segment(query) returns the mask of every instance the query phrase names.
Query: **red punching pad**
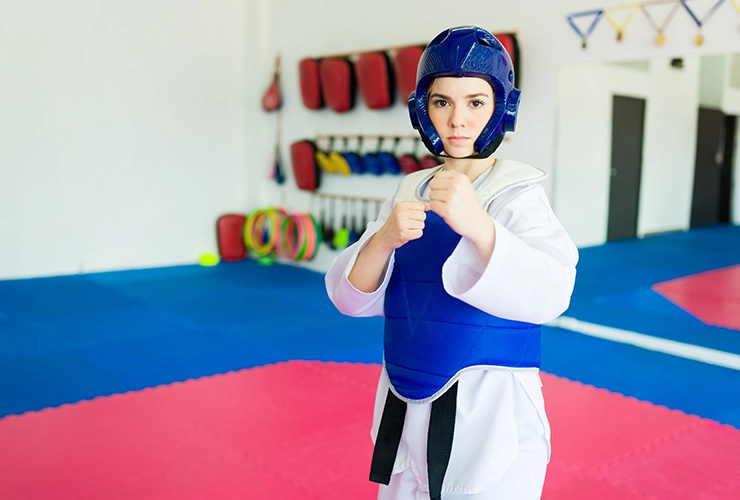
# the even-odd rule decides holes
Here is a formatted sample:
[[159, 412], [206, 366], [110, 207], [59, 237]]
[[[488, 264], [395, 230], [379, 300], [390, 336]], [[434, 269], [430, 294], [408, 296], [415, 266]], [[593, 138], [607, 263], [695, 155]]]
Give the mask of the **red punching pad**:
[[427, 155], [419, 160], [420, 169], [425, 170], [423, 169], [428, 169], [436, 167], [441, 164], [437, 158], [432, 156]]
[[323, 100], [329, 108], [337, 112], [344, 112], [348, 111], [354, 107], [354, 100], [356, 91], [355, 86], [355, 82], [352, 64], [348, 58], [328, 58], [320, 61], [319, 66], [320, 83]]
[[325, 105], [322, 98], [319, 71], [319, 63], [316, 59], [306, 58], [299, 61], [299, 80], [302, 100], [304, 105], [311, 110], [316, 110], [320, 109]]
[[421, 169], [418, 159], [412, 154], [403, 154], [399, 159], [400, 170], [402, 174], [407, 174], [415, 172]]
[[376, 52], [361, 55], [354, 63], [354, 67], [356, 75], [358, 88], [362, 97], [369, 109], [384, 109], [390, 107], [393, 103], [395, 95], [395, 90], [393, 82], [393, 75], [389, 58], [384, 52]]
[[424, 48], [419, 46], [410, 46], [398, 50], [394, 56], [394, 66], [395, 78], [400, 98], [405, 102], [407, 101], [410, 93], [416, 89], [416, 83], [417, 67]]
[[319, 185], [319, 169], [315, 161], [316, 145], [311, 141], [304, 140], [295, 142], [291, 145], [291, 156], [293, 172], [298, 189], [313, 191], [317, 189]]
[[217, 223], [217, 232], [218, 248], [221, 259], [225, 261], [240, 261], [247, 257], [247, 250], [244, 240], [244, 227], [246, 220], [246, 216], [237, 214], [226, 214], [218, 218]]

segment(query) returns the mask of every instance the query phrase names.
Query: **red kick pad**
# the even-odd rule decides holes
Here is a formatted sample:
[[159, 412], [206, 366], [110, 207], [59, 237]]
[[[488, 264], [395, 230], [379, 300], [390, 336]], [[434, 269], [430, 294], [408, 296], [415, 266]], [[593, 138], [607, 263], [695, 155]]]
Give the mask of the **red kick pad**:
[[354, 107], [356, 84], [352, 64], [348, 58], [340, 57], [321, 60], [319, 64], [320, 83], [323, 100], [330, 109], [337, 112], [344, 112], [348, 111]]
[[403, 102], [406, 103], [411, 92], [415, 90], [418, 64], [425, 47], [415, 46], [400, 48], [394, 55], [394, 70], [399, 94]]
[[740, 330], [740, 265], [705, 272], [677, 279], [655, 284], [652, 289], [697, 318], [710, 325], [738, 330]]
[[307, 108], [313, 110], [321, 109], [324, 105], [323, 99], [321, 93], [321, 89], [319, 69], [319, 62], [311, 58], [304, 58], [299, 63], [299, 78], [302, 101]]
[[384, 109], [390, 107], [394, 100], [395, 92], [395, 88], [392, 81], [391, 65], [388, 56], [383, 52], [376, 52], [360, 55], [354, 63], [354, 67], [357, 80], [357, 84], [364, 101], [369, 109]]
[[[314, 499], [370, 500], [376, 497], [377, 486], [367, 480], [372, 451], [369, 433], [376, 384], [381, 368], [377, 365], [293, 361], [87, 401], [0, 420], [0, 499], [13, 500], [44, 498], [94, 500], [153, 498], [164, 500], [270, 498], [285, 500]], [[590, 500], [643, 499], [736, 499], [740, 484], [736, 458], [740, 452], [740, 430], [549, 375], [543, 374], [546, 402], [553, 430], [553, 453], [545, 486], [544, 499]]]
[[245, 244], [244, 235], [244, 228], [247, 217], [240, 214], [226, 214], [221, 216], [217, 220], [217, 238], [219, 253], [221, 257], [224, 261], [239, 261], [245, 259], [248, 252]]

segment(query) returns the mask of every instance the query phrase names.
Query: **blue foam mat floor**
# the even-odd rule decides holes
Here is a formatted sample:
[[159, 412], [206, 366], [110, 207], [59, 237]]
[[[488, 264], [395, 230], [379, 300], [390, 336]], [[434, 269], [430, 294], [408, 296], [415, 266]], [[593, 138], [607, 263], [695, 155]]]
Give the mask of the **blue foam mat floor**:
[[[379, 363], [382, 358], [382, 318], [349, 318], [336, 311], [326, 296], [322, 274], [287, 265], [262, 266], [251, 260], [208, 268], [194, 265], [46, 278], [0, 281], [0, 417], [117, 393], [293, 359]], [[586, 321], [721, 349], [740, 353], [740, 332], [706, 326], [650, 290], [652, 283], [740, 263], [740, 227], [720, 226], [708, 229], [619, 242], [582, 250], [576, 289], [568, 315]], [[557, 328], [545, 327], [543, 338], [543, 371], [740, 427], [740, 407], [730, 395], [740, 393], [740, 372], [589, 337]]]
[[611, 242], [600, 246], [581, 249], [575, 290], [567, 315], [585, 321], [733, 353], [740, 354], [740, 335], [737, 331], [706, 325], [651, 289], [654, 284], [698, 273], [740, 264], [740, 226], [718, 225], [685, 232], [672, 233], [638, 240], [634, 239]]
[[75, 401], [292, 359], [378, 363], [381, 359], [382, 319], [372, 318], [350, 320], [336, 311], [323, 290], [323, 274], [284, 265], [266, 267], [249, 260], [238, 263], [225, 263], [213, 268], [189, 266], [22, 280], [0, 281], [0, 301], [4, 319], [0, 326], [0, 415], [14, 414]]

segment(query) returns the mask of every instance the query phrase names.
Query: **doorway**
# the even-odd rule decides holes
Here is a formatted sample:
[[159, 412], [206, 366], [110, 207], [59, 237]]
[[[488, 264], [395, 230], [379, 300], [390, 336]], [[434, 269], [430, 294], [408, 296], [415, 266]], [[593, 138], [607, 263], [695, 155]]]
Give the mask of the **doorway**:
[[609, 213], [607, 231], [607, 240], [623, 239], [636, 237], [641, 179], [645, 108], [646, 103], [645, 99], [614, 95], [613, 100], [612, 127], [611, 175], [609, 201]]
[[735, 116], [726, 115], [720, 110], [705, 108], [700, 108], [698, 118], [697, 141], [692, 206], [690, 224], [691, 228], [731, 222], [732, 175], [734, 152], [734, 142], [737, 120]]

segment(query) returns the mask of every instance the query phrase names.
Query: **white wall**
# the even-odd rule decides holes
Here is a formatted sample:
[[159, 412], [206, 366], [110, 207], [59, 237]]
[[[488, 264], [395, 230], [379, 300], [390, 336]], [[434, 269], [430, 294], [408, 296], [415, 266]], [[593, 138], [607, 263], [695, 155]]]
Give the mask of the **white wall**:
[[[556, 155], [556, 211], [579, 245], [584, 246], [600, 244], [607, 240], [611, 155], [612, 98], [615, 94], [646, 99], [641, 181], [637, 227], [638, 236], [689, 228], [696, 147], [695, 141], [702, 75], [700, 56], [683, 57], [683, 69], [672, 68], [670, 58], [655, 58], [650, 61], [649, 71], [632, 70], [628, 66], [597, 63], [569, 65], [561, 68], [559, 76], [558, 125]], [[583, 191], [575, 197], [572, 187], [581, 185]]]
[[625, 67], [601, 64], [578, 64], [562, 67], [558, 76], [558, 107], [555, 185], [554, 194], [556, 214], [569, 231], [572, 238], [581, 246], [596, 245], [606, 240], [608, 216], [611, 163], [611, 144], [612, 104], [613, 94], [645, 99], [649, 83], [649, 73]]
[[722, 99], [719, 107], [725, 114], [732, 115], [740, 115], [740, 54], [725, 57], [725, 65], [722, 84]]
[[736, 89], [740, 89], [740, 54], [733, 54], [729, 57], [728, 66], [729, 64], [728, 73], [728, 85]]
[[740, 54], [727, 56], [726, 62], [725, 77], [725, 85], [722, 98], [721, 110], [726, 114], [736, 116], [736, 133], [733, 139], [735, 142], [735, 153], [733, 175], [731, 218], [734, 223], [740, 224], [740, 141], [737, 140], [740, 135]]
[[669, 59], [656, 58], [652, 60], [647, 98], [643, 151], [642, 179], [637, 232], [639, 236], [656, 233], [686, 229], [689, 227], [693, 190], [696, 148], [697, 121], [699, 104], [700, 60], [698, 56], [683, 57], [683, 68], [679, 70], [671, 67]]
[[699, 102], [700, 106], [714, 109], [718, 109], [721, 107], [723, 92], [725, 87], [726, 77], [726, 67], [727, 55], [723, 55], [702, 56], [700, 66], [700, 81]]
[[[0, 278], [57, 274], [195, 262], [200, 253], [215, 250], [214, 222], [219, 214], [281, 204], [292, 210], [317, 209], [313, 197], [294, 188], [290, 172], [287, 186], [278, 188], [269, 178], [274, 148], [275, 115], [261, 111], [258, 101], [270, 82], [276, 51], [283, 54], [284, 127], [281, 148], [285, 168], [290, 169], [288, 146], [294, 140], [327, 133], [410, 134], [405, 107], [401, 102], [388, 111], [369, 111], [361, 103], [348, 115], [304, 110], [298, 92], [297, 63], [300, 58], [424, 42], [450, 25], [478, 24], [492, 31], [516, 31], [520, 42], [522, 102], [517, 130], [501, 148], [500, 154], [533, 164], [554, 174], [545, 184], [557, 208], [592, 187], [580, 181], [556, 193], [555, 140], [557, 70], [561, 65], [582, 62], [617, 61], [740, 51], [736, 12], [727, 1], [705, 30], [706, 42], [701, 48], [692, 45], [696, 28], [686, 14], [678, 14], [669, 29], [665, 46], [654, 46], [652, 28], [638, 15], [620, 43], [615, 42], [613, 29], [602, 19], [585, 51], [565, 19], [569, 13], [617, 4], [600, 0], [556, 0], [551, 2], [487, 0], [471, 0], [458, 9], [441, 0], [428, 0], [421, 9], [418, 2], [382, 0], [371, 2], [284, 0], [159, 0], [120, 2], [34, 0], [4, 4], [0, 17], [0, 222]], [[386, 194], [392, 190], [394, 179], [326, 179], [323, 190], [340, 193]], [[593, 230], [580, 220], [568, 219], [566, 226], [576, 235]], [[312, 265], [322, 269], [331, 258], [329, 252]], [[588, 214], [592, 207], [583, 204], [579, 213]]]
[[104, 2], [89, 0], [51, 1], [35, 0], [23, 2], [4, 2], [0, 22], [0, 248], [0, 277], [7, 278], [195, 262], [202, 251], [214, 249], [215, 214], [244, 207], [246, 194], [245, 129], [245, 80], [249, 54], [245, 46], [245, 4], [240, 0], [220, 1], [217, 8], [208, 0]]

